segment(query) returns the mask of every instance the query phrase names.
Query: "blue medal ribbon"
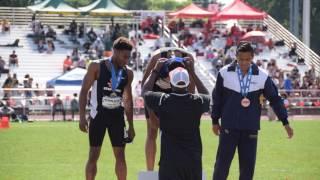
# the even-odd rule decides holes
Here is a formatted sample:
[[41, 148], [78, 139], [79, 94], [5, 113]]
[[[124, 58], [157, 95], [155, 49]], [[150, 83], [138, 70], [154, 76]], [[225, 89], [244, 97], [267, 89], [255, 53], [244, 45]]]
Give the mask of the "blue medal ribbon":
[[251, 85], [252, 73], [252, 66], [250, 66], [247, 77], [246, 76], [246, 80], [244, 76], [243, 76], [240, 68], [238, 64], [237, 67], [237, 72], [240, 85], [240, 87], [241, 93], [243, 97], [246, 97], [249, 91], [250, 83]]
[[112, 90], [114, 93], [116, 89], [119, 85], [120, 84], [123, 71], [123, 69], [120, 69], [118, 72], [118, 76], [117, 74], [114, 66], [110, 57], [111, 67], [112, 83]]

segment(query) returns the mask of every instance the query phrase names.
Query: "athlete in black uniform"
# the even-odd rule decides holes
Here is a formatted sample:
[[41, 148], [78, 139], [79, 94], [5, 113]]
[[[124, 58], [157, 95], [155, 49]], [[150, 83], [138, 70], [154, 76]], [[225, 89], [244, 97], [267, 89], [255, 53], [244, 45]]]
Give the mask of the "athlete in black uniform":
[[[135, 133], [133, 125], [133, 105], [131, 85], [133, 78], [133, 70], [127, 69], [126, 65], [128, 62], [132, 48], [132, 45], [128, 39], [120, 36], [113, 44], [113, 55], [108, 59], [103, 60], [99, 62], [95, 62], [91, 63], [85, 76], [80, 94], [80, 118], [79, 127], [82, 132], [89, 132], [90, 151], [88, 160], [86, 166], [86, 180], [94, 180], [97, 170], [97, 161], [99, 157], [103, 140], [107, 129], [113, 149], [114, 155], [116, 159], [115, 169], [118, 180], [126, 180], [127, 170], [124, 151], [125, 147], [125, 130], [124, 113], [126, 114], [128, 125], [128, 135], [130, 140], [133, 140]], [[91, 108], [89, 122], [85, 119], [85, 110], [88, 92], [91, 87]]]

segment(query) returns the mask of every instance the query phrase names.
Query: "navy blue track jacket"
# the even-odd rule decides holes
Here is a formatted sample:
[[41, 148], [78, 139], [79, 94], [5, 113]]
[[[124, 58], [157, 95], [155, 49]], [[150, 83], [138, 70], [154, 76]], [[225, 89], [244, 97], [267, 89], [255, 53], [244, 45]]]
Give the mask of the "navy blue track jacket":
[[213, 101], [211, 118], [213, 124], [218, 124], [219, 119], [221, 118], [221, 127], [227, 129], [252, 130], [260, 130], [260, 121], [261, 111], [260, 96], [263, 95], [266, 99], [270, 101], [270, 104], [278, 118], [282, 121], [283, 125], [288, 124], [288, 116], [282, 100], [278, 93], [277, 88], [272, 80], [265, 71], [254, 64], [252, 64], [252, 79], [247, 97], [250, 101], [250, 107], [241, 107], [241, 100], [244, 98], [240, 92], [240, 85], [236, 69], [236, 62], [234, 62], [224, 67], [219, 71], [215, 87], [212, 94]]

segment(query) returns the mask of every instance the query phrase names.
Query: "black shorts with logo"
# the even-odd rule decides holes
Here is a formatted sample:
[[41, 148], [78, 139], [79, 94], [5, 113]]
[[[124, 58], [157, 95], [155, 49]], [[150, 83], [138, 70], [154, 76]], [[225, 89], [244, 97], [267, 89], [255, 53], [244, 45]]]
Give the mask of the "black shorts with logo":
[[109, 138], [113, 147], [124, 147], [125, 145], [124, 139], [125, 131], [125, 126], [124, 117], [123, 113], [109, 114], [111, 113], [98, 113], [95, 118], [90, 118], [89, 127], [89, 140], [90, 146], [94, 147], [101, 146], [106, 132], [106, 130], [108, 130]]

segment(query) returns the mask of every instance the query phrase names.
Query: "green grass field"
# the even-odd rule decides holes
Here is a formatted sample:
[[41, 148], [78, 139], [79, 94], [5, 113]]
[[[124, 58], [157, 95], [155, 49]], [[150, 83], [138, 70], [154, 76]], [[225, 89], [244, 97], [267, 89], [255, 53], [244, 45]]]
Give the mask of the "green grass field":
[[[88, 140], [87, 135], [79, 131], [77, 123], [69, 122], [65, 123], [61, 122], [35, 122], [33, 123], [11, 123], [11, 128], [6, 130], [0, 130], [0, 180], [79, 180], [84, 179], [84, 168], [88, 153]], [[255, 179], [286, 180], [320, 180], [320, 121], [299, 121], [291, 122], [295, 132], [295, 137], [291, 140], [287, 140], [285, 132], [280, 123], [264, 121], [259, 135], [257, 160], [256, 164]], [[138, 172], [145, 169], [144, 145], [146, 133], [146, 128], [145, 121], [135, 121], [135, 127], [137, 136], [133, 144], [128, 145], [126, 149], [126, 154], [128, 170], [128, 180], [136, 180]], [[218, 138], [212, 134], [210, 121], [203, 121], [201, 126], [203, 145], [203, 166], [207, 176], [207, 179], [211, 179], [214, 161], [216, 153]], [[105, 138], [101, 156], [99, 162], [97, 180], [107, 179], [112, 180], [116, 179], [114, 172], [114, 160], [110, 143], [108, 138]], [[229, 179], [238, 179], [238, 163], [237, 156], [235, 156], [230, 172]]]

